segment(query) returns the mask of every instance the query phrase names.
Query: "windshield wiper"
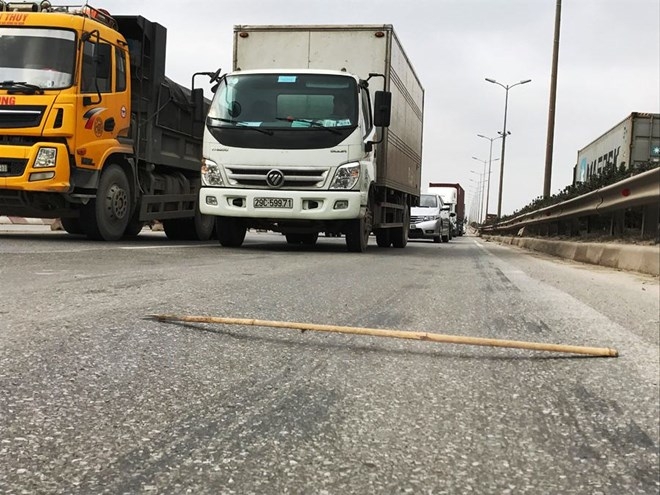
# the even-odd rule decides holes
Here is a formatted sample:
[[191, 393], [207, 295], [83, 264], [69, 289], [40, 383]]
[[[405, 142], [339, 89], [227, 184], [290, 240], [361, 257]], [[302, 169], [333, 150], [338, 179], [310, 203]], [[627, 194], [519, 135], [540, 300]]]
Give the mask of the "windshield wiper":
[[9, 94], [23, 93], [28, 94], [44, 94], [43, 90], [40, 86], [28, 83], [24, 81], [19, 82], [10, 80], [0, 82], [0, 87], [5, 88], [9, 88], [8, 93]]
[[[215, 120], [220, 122], [233, 124], [237, 127], [246, 128], [254, 130], [268, 135], [272, 135], [275, 133], [270, 130], [261, 128], [257, 126], [252, 126], [247, 124], [243, 121], [234, 120], [215, 117], [208, 117], [209, 120]], [[225, 126], [214, 125], [209, 123], [210, 126], [216, 128], [222, 128]]]
[[310, 126], [323, 129], [335, 134], [343, 134], [338, 130], [334, 128], [326, 126], [321, 123], [314, 120], [290, 117], [281, 118], [283, 117], [278, 117], [275, 119], [290, 122], [300, 122], [309, 124]]

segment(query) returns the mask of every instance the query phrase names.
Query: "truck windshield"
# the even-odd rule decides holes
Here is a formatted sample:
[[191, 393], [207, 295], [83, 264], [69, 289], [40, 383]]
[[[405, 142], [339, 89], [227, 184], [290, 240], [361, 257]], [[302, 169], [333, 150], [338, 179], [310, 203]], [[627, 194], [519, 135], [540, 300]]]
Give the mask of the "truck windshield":
[[45, 89], [61, 89], [71, 86], [73, 78], [73, 72], [75, 64], [75, 32], [66, 30], [34, 28], [8, 27], [0, 27], [0, 79], [3, 89], [8, 89], [14, 82], [18, 88], [23, 88], [27, 85]]
[[317, 130], [352, 127], [357, 126], [357, 86], [355, 80], [349, 76], [316, 74], [271, 73], [267, 74], [248, 74], [228, 76], [222, 80], [216, 92], [209, 114], [212, 125], [222, 127], [238, 127], [245, 126], [264, 127], [274, 129], [300, 129]]

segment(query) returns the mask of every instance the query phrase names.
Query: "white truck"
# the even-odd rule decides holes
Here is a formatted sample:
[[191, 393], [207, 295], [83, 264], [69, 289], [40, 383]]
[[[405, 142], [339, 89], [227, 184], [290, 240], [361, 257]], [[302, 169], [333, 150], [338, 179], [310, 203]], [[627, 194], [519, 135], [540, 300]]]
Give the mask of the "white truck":
[[444, 204], [449, 206], [451, 225], [451, 238], [464, 235], [464, 213], [465, 209], [464, 196], [464, 191], [460, 184], [454, 183], [440, 183], [430, 182], [427, 192], [437, 194], [442, 198]]
[[574, 182], [585, 182], [591, 177], [600, 175], [603, 169], [608, 166], [623, 167], [631, 170], [640, 167], [645, 167], [660, 162], [660, 114], [633, 112], [615, 126], [582, 149], [578, 151], [577, 163]]
[[221, 245], [231, 247], [242, 245], [248, 228], [282, 232], [289, 244], [315, 245], [320, 232], [345, 235], [348, 251], [365, 252], [372, 231], [379, 247], [406, 247], [411, 207], [418, 204], [420, 192], [424, 91], [391, 25], [296, 26], [240, 25], [234, 27], [234, 50], [233, 71], [219, 78], [206, 122], [203, 145], [202, 178], [200, 209], [203, 214], [216, 216], [216, 231]]

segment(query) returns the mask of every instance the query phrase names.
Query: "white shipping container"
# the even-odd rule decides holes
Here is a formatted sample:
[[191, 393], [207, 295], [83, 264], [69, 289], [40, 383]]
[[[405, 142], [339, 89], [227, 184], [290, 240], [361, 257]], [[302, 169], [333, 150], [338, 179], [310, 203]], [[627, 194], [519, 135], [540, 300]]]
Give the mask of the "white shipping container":
[[576, 176], [576, 182], [583, 182], [594, 176], [600, 175], [606, 166], [611, 165], [618, 167], [633, 168], [641, 164], [652, 163], [660, 161], [660, 114], [640, 113], [632, 113], [618, 124], [578, 152]]

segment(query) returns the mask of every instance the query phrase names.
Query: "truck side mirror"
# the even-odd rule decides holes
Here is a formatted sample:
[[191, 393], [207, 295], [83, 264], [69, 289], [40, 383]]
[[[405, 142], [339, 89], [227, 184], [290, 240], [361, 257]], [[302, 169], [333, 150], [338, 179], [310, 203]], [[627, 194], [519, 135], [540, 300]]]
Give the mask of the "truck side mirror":
[[374, 118], [374, 125], [378, 127], [389, 127], [391, 115], [391, 92], [385, 91], [375, 91]]
[[204, 97], [202, 88], [194, 88], [191, 93], [191, 101], [193, 109], [193, 117], [195, 122], [203, 122], [205, 117], [204, 112]]

